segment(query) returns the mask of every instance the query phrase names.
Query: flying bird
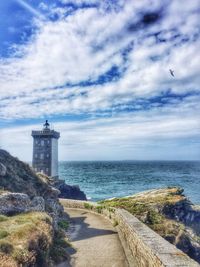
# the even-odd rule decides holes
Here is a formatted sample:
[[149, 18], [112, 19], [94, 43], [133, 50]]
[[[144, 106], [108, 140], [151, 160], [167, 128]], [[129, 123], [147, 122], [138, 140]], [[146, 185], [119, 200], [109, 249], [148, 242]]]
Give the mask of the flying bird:
[[174, 75], [174, 71], [171, 69], [169, 69], [170, 73], [174, 78], [175, 76]]

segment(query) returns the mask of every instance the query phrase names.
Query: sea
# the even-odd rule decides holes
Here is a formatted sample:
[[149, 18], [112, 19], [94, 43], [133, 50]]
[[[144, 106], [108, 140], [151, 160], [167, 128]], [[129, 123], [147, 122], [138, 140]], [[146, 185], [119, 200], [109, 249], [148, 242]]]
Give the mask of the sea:
[[68, 162], [63, 161], [59, 163], [59, 175], [61, 179], [65, 180], [68, 185], [77, 185], [85, 192], [88, 199], [92, 201], [97, 201], [114, 197], [119, 197], [128, 196], [143, 191], [158, 188], [162, 188], [170, 186], [178, 186], [184, 189], [185, 195], [195, 204], [200, 204], [200, 161], [86, 161], [78, 162], [80, 161]]

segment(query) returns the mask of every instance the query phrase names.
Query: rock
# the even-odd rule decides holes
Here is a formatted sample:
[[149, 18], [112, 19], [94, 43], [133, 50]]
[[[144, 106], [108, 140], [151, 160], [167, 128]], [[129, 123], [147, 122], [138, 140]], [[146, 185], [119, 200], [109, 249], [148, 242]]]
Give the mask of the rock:
[[[195, 226], [197, 222], [200, 222], [200, 209], [196, 206], [191, 203], [188, 199], [184, 198], [184, 199], [173, 203], [164, 205], [162, 209], [162, 213], [169, 218], [183, 223], [186, 225], [191, 227], [194, 223]], [[200, 223], [199, 226], [198, 232], [200, 232]]]
[[4, 164], [0, 163], [0, 176], [5, 176], [6, 174], [6, 170], [7, 172], [6, 166]]
[[30, 211], [31, 203], [30, 199], [28, 196], [28, 195], [20, 193], [15, 193], [5, 192], [0, 195], [0, 213], [6, 215], [13, 215], [24, 212]]
[[80, 190], [79, 186], [71, 186], [66, 184], [65, 181], [61, 180], [58, 180], [54, 182], [54, 186], [60, 191], [59, 198], [75, 199], [78, 200], [87, 200], [86, 196], [84, 192]]
[[32, 201], [31, 202], [31, 208], [33, 211], [37, 211], [44, 212], [45, 210], [45, 202], [43, 197], [34, 197]]
[[56, 179], [51, 178], [43, 174], [39, 173], [37, 174], [41, 179], [41, 180], [48, 184], [50, 187], [51, 185], [51, 192], [47, 193], [50, 198], [51, 196], [55, 197], [71, 199], [80, 200], [87, 200], [86, 196], [84, 192], [80, 190], [79, 186], [76, 185], [72, 186], [66, 184], [64, 180]]
[[0, 196], [0, 214], [9, 215], [14, 215], [25, 212], [35, 211], [44, 212], [45, 210], [45, 202], [44, 198], [40, 197], [36, 197], [31, 201], [28, 195], [26, 194], [20, 193], [3, 192]]
[[60, 193], [59, 189], [55, 188], [56, 187], [51, 186], [51, 194], [50, 192], [49, 197], [54, 198], [58, 198], [60, 194]]
[[62, 205], [60, 205], [60, 203], [51, 198], [47, 198], [45, 204], [45, 208], [48, 213], [53, 219], [54, 228], [57, 228], [57, 224], [59, 220], [59, 219], [63, 213], [64, 209]]

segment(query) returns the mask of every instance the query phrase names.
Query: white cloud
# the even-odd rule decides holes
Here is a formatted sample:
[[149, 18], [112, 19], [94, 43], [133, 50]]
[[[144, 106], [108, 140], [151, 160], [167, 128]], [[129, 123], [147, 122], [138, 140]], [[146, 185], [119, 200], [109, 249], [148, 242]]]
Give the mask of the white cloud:
[[[183, 107], [175, 107], [165, 112], [161, 109], [157, 108], [153, 110], [140, 113], [136, 113], [124, 114], [117, 117], [105, 118], [74, 122], [62, 122], [54, 123], [54, 128], [61, 132], [61, 137], [59, 142], [60, 160], [73, 159], [134, 159], [138, 158], [149, 159], [176, 159], [191, 159], [200, 158], [200, 144], [199, 140], [200, 122], [198, 118], [198, 113], [190, 114], [188, 104]], [[38, 129], [39, 125], [33, 125], [9, 128], [0, 130], [0, 144], [3, 148], [8, 150], [20, 158], [26, 160], [31, 160], [32, 149], [31, 130]]]
[[[79, 8], [66, 17], [69, 7], [63, 7], [51, 6], [51, 15], [56, 13], [60, 18], [56, 21], [36, 21], [38, 29], [34, 36], [25, 44], [17, 47], [17, 55], [6, 59], [0, 59], [0, 119], [4, 121], [8, 120], [38, 118], [49, 116], [73, 114], [88, 114], [93, 115], [94, 120], [85, 122], [73, 123], [62, 123], [57, 125], [63, 133], [63, 141], [62, 159], [66, 156], [64, 150], [65, 146], [74, 156], [78, 156], [74, 151], [76, 143], [81, 157], [86, 145], [88, 153], [97, 148], [104, 155], [107, 147], [118, 144], [121, 149], [126, 147], [126, 156], [130, 155], [129, 147], [136, 147], [140, 142], [143, 146], [153, 144], [156, 137], [167, 140], [187, 138], [196, 138], [199, 130], [199, 113], [200, 70], [199, 41], [197, 37], [199, 21], [197, 11], [199, 1], [193, 0], [187, 5], [181, 4], [179, 0], [169, 1], [159, 21], [151, 26], [144, 26], [142, 14], [159, 10], [163, 5], [163, 1], [154, 1], [150, 8], [148, 0], [138, 1], [119, 1], [117, 5], [111, 5], [108, 1], [78, 0], [74, 2]], [[31, 140], [28, 132], [33, 126], [11, 129], [4, 129], [0, 131], [2, 143], [7, 148], [11, 147], [15, 152], [18, 145], [11, 137], [13, 133], [19, 138], [18, 143], [22, 145], [29, 145]], [[94, 81], [113, 67], [117, 66], [121, 74], [118, 79], [102, 84], [95, 84], [91, 86], [81, 86], [81, 82]], [[161, 95], [168, 90], [173, 94], [181, 96], [168, 99], [166, 105], [160, 106], [159, 100], [151, 103], [151, 98]], [[99, 4], [99, 8], [94, 7], [81, 9], [81, 4]], [[42, 2], [39, 8], [48, 13], [48, 7]], [[125, 113], [129, 107], [135, 108], [137, 112]], [[175, 78], [171, 77], [169, 73], [169, 67], [174, 70]], [[97, 119], [98, 115], [103, 117], [110, 115], [110, 119]], [[67, 0], [61, 0], [64, 5], [72, 2]], [[124, 52], [128, 46], [133, 48], [128, 52]], [[165, 41], [158, 43], [158, 38]], [[27, 149], [26, 154], [30, 154], [30, 149]], [[72, 88], [69, 84], [76, 84]], [[21, 136], [27, 136], [24, 140]], [[158, 33], [157, 37], [153, 33]]]

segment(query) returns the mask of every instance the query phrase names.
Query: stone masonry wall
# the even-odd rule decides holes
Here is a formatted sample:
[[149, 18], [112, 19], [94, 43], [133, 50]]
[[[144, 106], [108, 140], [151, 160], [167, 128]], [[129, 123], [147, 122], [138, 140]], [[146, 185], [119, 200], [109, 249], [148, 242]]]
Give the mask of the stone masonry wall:
[[200, 265], [174, 246], [160, 236], [140, 221], [134, 216], [125, 210], [121, 209], [113, 209], [115, 208], [106, 209], [100, 205], [92, 202], [79, 201], [75, 200], [62, 199], [61, 202], [65, 207], [70, 208], [77, 208], [90, 210], [94, 212], [100, 213], [109, 219], [117, 225], [117, 229], [119, 233], [120, 238], [129, 262], [131, 267], [132, 266], [131, 262], [136, 262], [136, 267], [196, 267], [200, 266]]

